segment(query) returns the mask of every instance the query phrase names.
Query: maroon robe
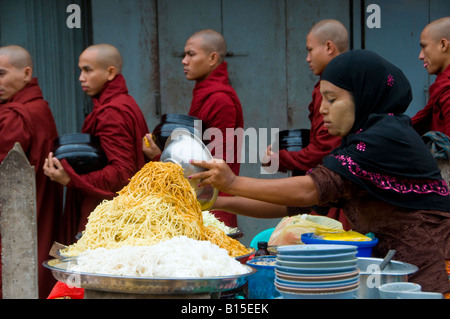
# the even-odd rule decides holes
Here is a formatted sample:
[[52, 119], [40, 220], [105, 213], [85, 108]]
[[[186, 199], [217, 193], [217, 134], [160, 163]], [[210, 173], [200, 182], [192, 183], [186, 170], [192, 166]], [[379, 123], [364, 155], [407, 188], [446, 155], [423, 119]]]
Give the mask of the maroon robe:
[[442, 73], [438, 74], [434, 83], [430, 86], [429, 90], [430, 96], [427, 105], [412, 118], [413, 126], [421, 136], [429, 131], [437, 131], [445, 134], [450, 137], [450, 64]]
[[64, 212], [64, 227], [66, 231], [61, 241], [66, 244], [71, 244], [76, 241], [75, 236], [85, 229], [88, 217], [93, 210], [105, 199], [109, 200], [116, 196], [118, 191], [128, 184], [131, 177], [145, 165], [145, 159], [142, 150], [141, 139], [149, 131], [146, 122], [141, 110], [133, 98], [129, 95], [125, 80], [122, 75], [117, 75], [112, 81], [107, 83], [103, 89], [93, 100], [93, 111], [86, 117], [81, 132], [99, 137], [101, 146], [105, 152], [107, 159], [107, 165], [100, 170], [81, 175], [77, 174], [64, 159], [62, 163], [71, 180], [67, 186], [66, 204]]
[[[217, 140], [213, 135], [210, 142], [205, 141], [212, 154], [216, 158], [221, 158], [226, 161], [235, 174], [239, 176], [241, 154], [242, 136], [238, 136], [234, 135], [235, 129], [243, 129], [244, 124], [242, 106], [236, 93], [229, 83], [227, 67], [227, 63], [223, 62], [204, 80], [196, 84], [193, 90], [193, 97], [189, 113], [188, 115], [193, 116], [203, 121], [205, 127], [202, 129], [208, 129], [215, 128], [219, 129], [222, 135], [222, 140]], [[236, 215], [226, 212], [220, 211], [213, 211], [216, 217], [230, 227], [237, 227], [237, 219]], [[232, 129], [233, 136], [229, 133], [227, 138], [227, 129]], [[219, 196], [227, 196], [229, 195], [219, 191]]]
[[45, 160], [53, 148], [53, 140], [58, 137], [57, 130], [53, 116], [48, 104], [44, 99], [36, 78], [33, 78], [24, 88], [4, 103], [0, 103], [0, 161], [2, 161], [17, 141], [19, 142], [30, 163], [34, 167], [36, 174], [36, 196], [38, 244], [38, 272], [39, 298], [45, 298], [51, 290], [56, 281], [49, 270], [42, 266], [42, 262], [49, 259], [49, 252], [52, 245], [57, 238], [60, 217], [62, 213], [62, 186], [52, 181], [44, 174], [43, 169]]

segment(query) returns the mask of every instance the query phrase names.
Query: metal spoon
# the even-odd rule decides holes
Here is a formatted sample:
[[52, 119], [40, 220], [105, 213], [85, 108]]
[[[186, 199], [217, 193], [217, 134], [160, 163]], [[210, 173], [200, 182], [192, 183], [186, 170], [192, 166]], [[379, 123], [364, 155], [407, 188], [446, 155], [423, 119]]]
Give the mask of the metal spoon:
[[391, 260], [395, 254], [396, 252], [396, 250], [389, 250], [382, 262], [380, 264], [380, 269], [381, 271], [384, 270], [384, 269]]

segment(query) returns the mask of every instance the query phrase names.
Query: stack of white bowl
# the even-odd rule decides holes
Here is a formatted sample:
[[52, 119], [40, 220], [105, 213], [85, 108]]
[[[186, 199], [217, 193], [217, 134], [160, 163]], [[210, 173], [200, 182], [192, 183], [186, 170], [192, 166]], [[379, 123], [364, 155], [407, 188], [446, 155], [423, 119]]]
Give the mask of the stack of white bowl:
[[278, 247], [275, 270], [275, 286], [284, 299], [355, 299], [359, 283], [359, 270], [357, 267], [358, 260], [356, 256], [357, 252], [357, 247], [352, 245], [338, 245], [310, 244], [308, 245], [298, 245], [282, 246]]

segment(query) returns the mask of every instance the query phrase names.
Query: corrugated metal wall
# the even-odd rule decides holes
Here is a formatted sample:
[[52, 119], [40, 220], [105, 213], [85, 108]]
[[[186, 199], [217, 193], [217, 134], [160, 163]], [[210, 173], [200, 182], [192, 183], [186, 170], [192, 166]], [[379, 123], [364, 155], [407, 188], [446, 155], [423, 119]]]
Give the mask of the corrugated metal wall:
[[81, 22], [86, 26], [80, 29], [67, 27], [66, 20], [69, 15], [66, 11], [68, 4], [78, 4], [86, 13], [85, 1], [65, 0], [7, 0], [0, 2], [0, 45], [20, 45], [27, 49], [32, 56], [34, 65], [34, 74], [38, 79], [45, 98], [49, 103], [57, 123], [59, 134], [76, 132], [80, 130], [84, 119], [84, 110], [87, 106], [78, 81], [78, 57], [82, 50], [88, 42], [88, 31], [85, 20]]
[[[428, 98], [428, 87], [434, 80], [435, 76], [429, 76], [427, 72], [423, 67], [423, 63], [418, 59], [420, 51], [420, 35], [423, 29], [429, 22], [445, 16], [450, 16], [450, 1], [442, 0], [367, 0], [362, 3], [366, 9], [369, 4], [374, 4], [379, 6], [381, 14], [381, 28], [368, 28], [366, 23], [364, 30], [364, 44], [366, 49], [374, 50], [402, 69], [406, 76], [410, 80], [413, 92], [413, 100], [409, 108], [406, 113], [411, 116], [424, 107]], [[365, 11], [366, 19], [370, 14]]]

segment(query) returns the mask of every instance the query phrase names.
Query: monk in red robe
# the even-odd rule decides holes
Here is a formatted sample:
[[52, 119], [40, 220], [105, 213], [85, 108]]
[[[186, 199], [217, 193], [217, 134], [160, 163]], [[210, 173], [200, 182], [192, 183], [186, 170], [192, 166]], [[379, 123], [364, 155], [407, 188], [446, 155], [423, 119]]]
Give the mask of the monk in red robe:
[[[213, 30], [202, 30], [193, 34], [187, 41], [185, 47], [185, 56], [182, 61], [186, 79], [196, 82], [193, 92], [193, 97], [188, 115], [195, 117], [203, 121], [205, 131], [203, 139], [214, 157], [225, 160], [235, 174], [239, 175], [241, 154], [242, 136], [237, 129], [243, 129], [244, 124], [242, 107], [239, 98], [229, 82], [227, 64], [224, 60], [226, 53], [226, 45], [225, 40], [221, 34]], [[221, 211], [212, 211], [216, 217], [230, 227], [237, 227], [237, 219], [236, 215]], [[161, 152], [154, 142], [148, 137], [149, 146], [142, 145], [144, 153], [152, 160], [158, 160]], [[219, 196], [229, 196], [225, 193], [219, 192]]]
[[85, 229], [88, 216], [103, 200], [115, 197], [122, 188], [129, 183], [129, 179], [146, 163], [141, 149], [140, 140], [148, 130], [145, 119], [139, 107], [133, 98], [129, 95], [125, 80], [121, 73], [122, 65], [122, 59], [118, 50], [110, 45], [102, 44], [88, 47], [80, 56], [79, 60], [81, 88], [93, 99], [93, 111], [86, 117], [82, 129], [82, 133], [90, 134], [98, 137], [107, 158], [107, 164], [102, 169], [85, 174], [77, 174], [65, 159], [60, 161], [50, 153], [46, 162], [44, 169], [47, 175], [52, 179], [67, 187], [67, 191], [64, 218], [65, 235], [61, 241], [66, 244], [72, 244], [76, 239], [76, 235]]
[[[308, 107], [309, 111], [309, 119], [311, 123], [310, 130], [310, 143], [299, 151], [294, 151], [280, 150], [278, 154], [274, 154], [271, 150], [271, 145], [268, 149], [268, 154], [271, 158], [278, 155], [279, 167], [280, 172], [293, 171], [293, 175], [303, 175], [311, 169], [322, 163], [323, 158], [341, 144], [341, 138], [330, 134], [324, 125], [323, 116], [319, 111], [322, 101], [322, 96], [320, 92], [320, 80], [315, 84], [312, 96], [312, 100]], [[340, 21], [326, 19], [317, 23], [312, 27], [307, 36], [306, 42], [306, 46], [308, 53], [306, 60], [314, 74], [320, 77], [325, 68], [332, 59], [338, 55], [348, 50], [348, 33], [344, 25]], [[343, 224], [344, 229], [349, 229], [350, 227], [344, 214], [340, 209], [327, 207], [323, 208], [316, 207], [317, 210], [331, 218], [338, 220]], [[271, 162], [270, 157], [265, 165], [269, 166]]]
[[31, 56], [24, 48], [16, 46], [8, 46], [0, 48], [0, 161], [1, 163], [17, 141], [20, 144], [30, 163], [34, 167], [36, 174], [36, 190], [38, 262], [38, 281], [40, 298], [45, 298], [56, 281], [49, 270], [42, 266], [42, 262], [49, 259], [49, 252], [53, 243], [57, 238], [57, 233], [59, 225], [59, 219], [62, 213], [62, 186], [57, 183], [51, 181], [45, 176], [42, 168], [47, 154], [52, 150], [54, 139], [58, 136], [54, 118], [48, 104], [43, 97], [37, 78], [33, 77], [33, 68]]
[[431, 131], [437, 131], [445, 134], [450, 137], [450, 41], [448, 29], [450, 31], [450, 17], [446, 17], [434, 21], [425, 27], [421, 34], [420, 43], [422, 48], [419, 57], [423, 62], [429, 74], [437, 75], [435, 82], [429, 87], [429, 99], [427, 105], [412, 118], [414, 129], [421, 135]]
[[[225, 40], [221, 34], [213, 30], [202, 30], [193, 34], [187, 41], [185, 47], [185, 56], [182, 61], [186, 79], [196, 82], [193, 92], [193, 97], [188, 115], [196, 117], [203, 121], [205, 128], [204, 140], [209, 140], [208, 147], [214, 157], [224, 159], [235, 174], [239, 175], [241, 155], [242, 137], [236, 129], [243, 129], [244, 124], [242, 107], [239, 98], [229, 82], [227, 64], [224, 60], [226, 53], [226, 45]], [[237, 219], [236, 215], [221, 211], [212, 211], [216, 217], [230, 227], [237, 227]], [[219, 192], [219, 196], [229, 196], [225, 193]]]

